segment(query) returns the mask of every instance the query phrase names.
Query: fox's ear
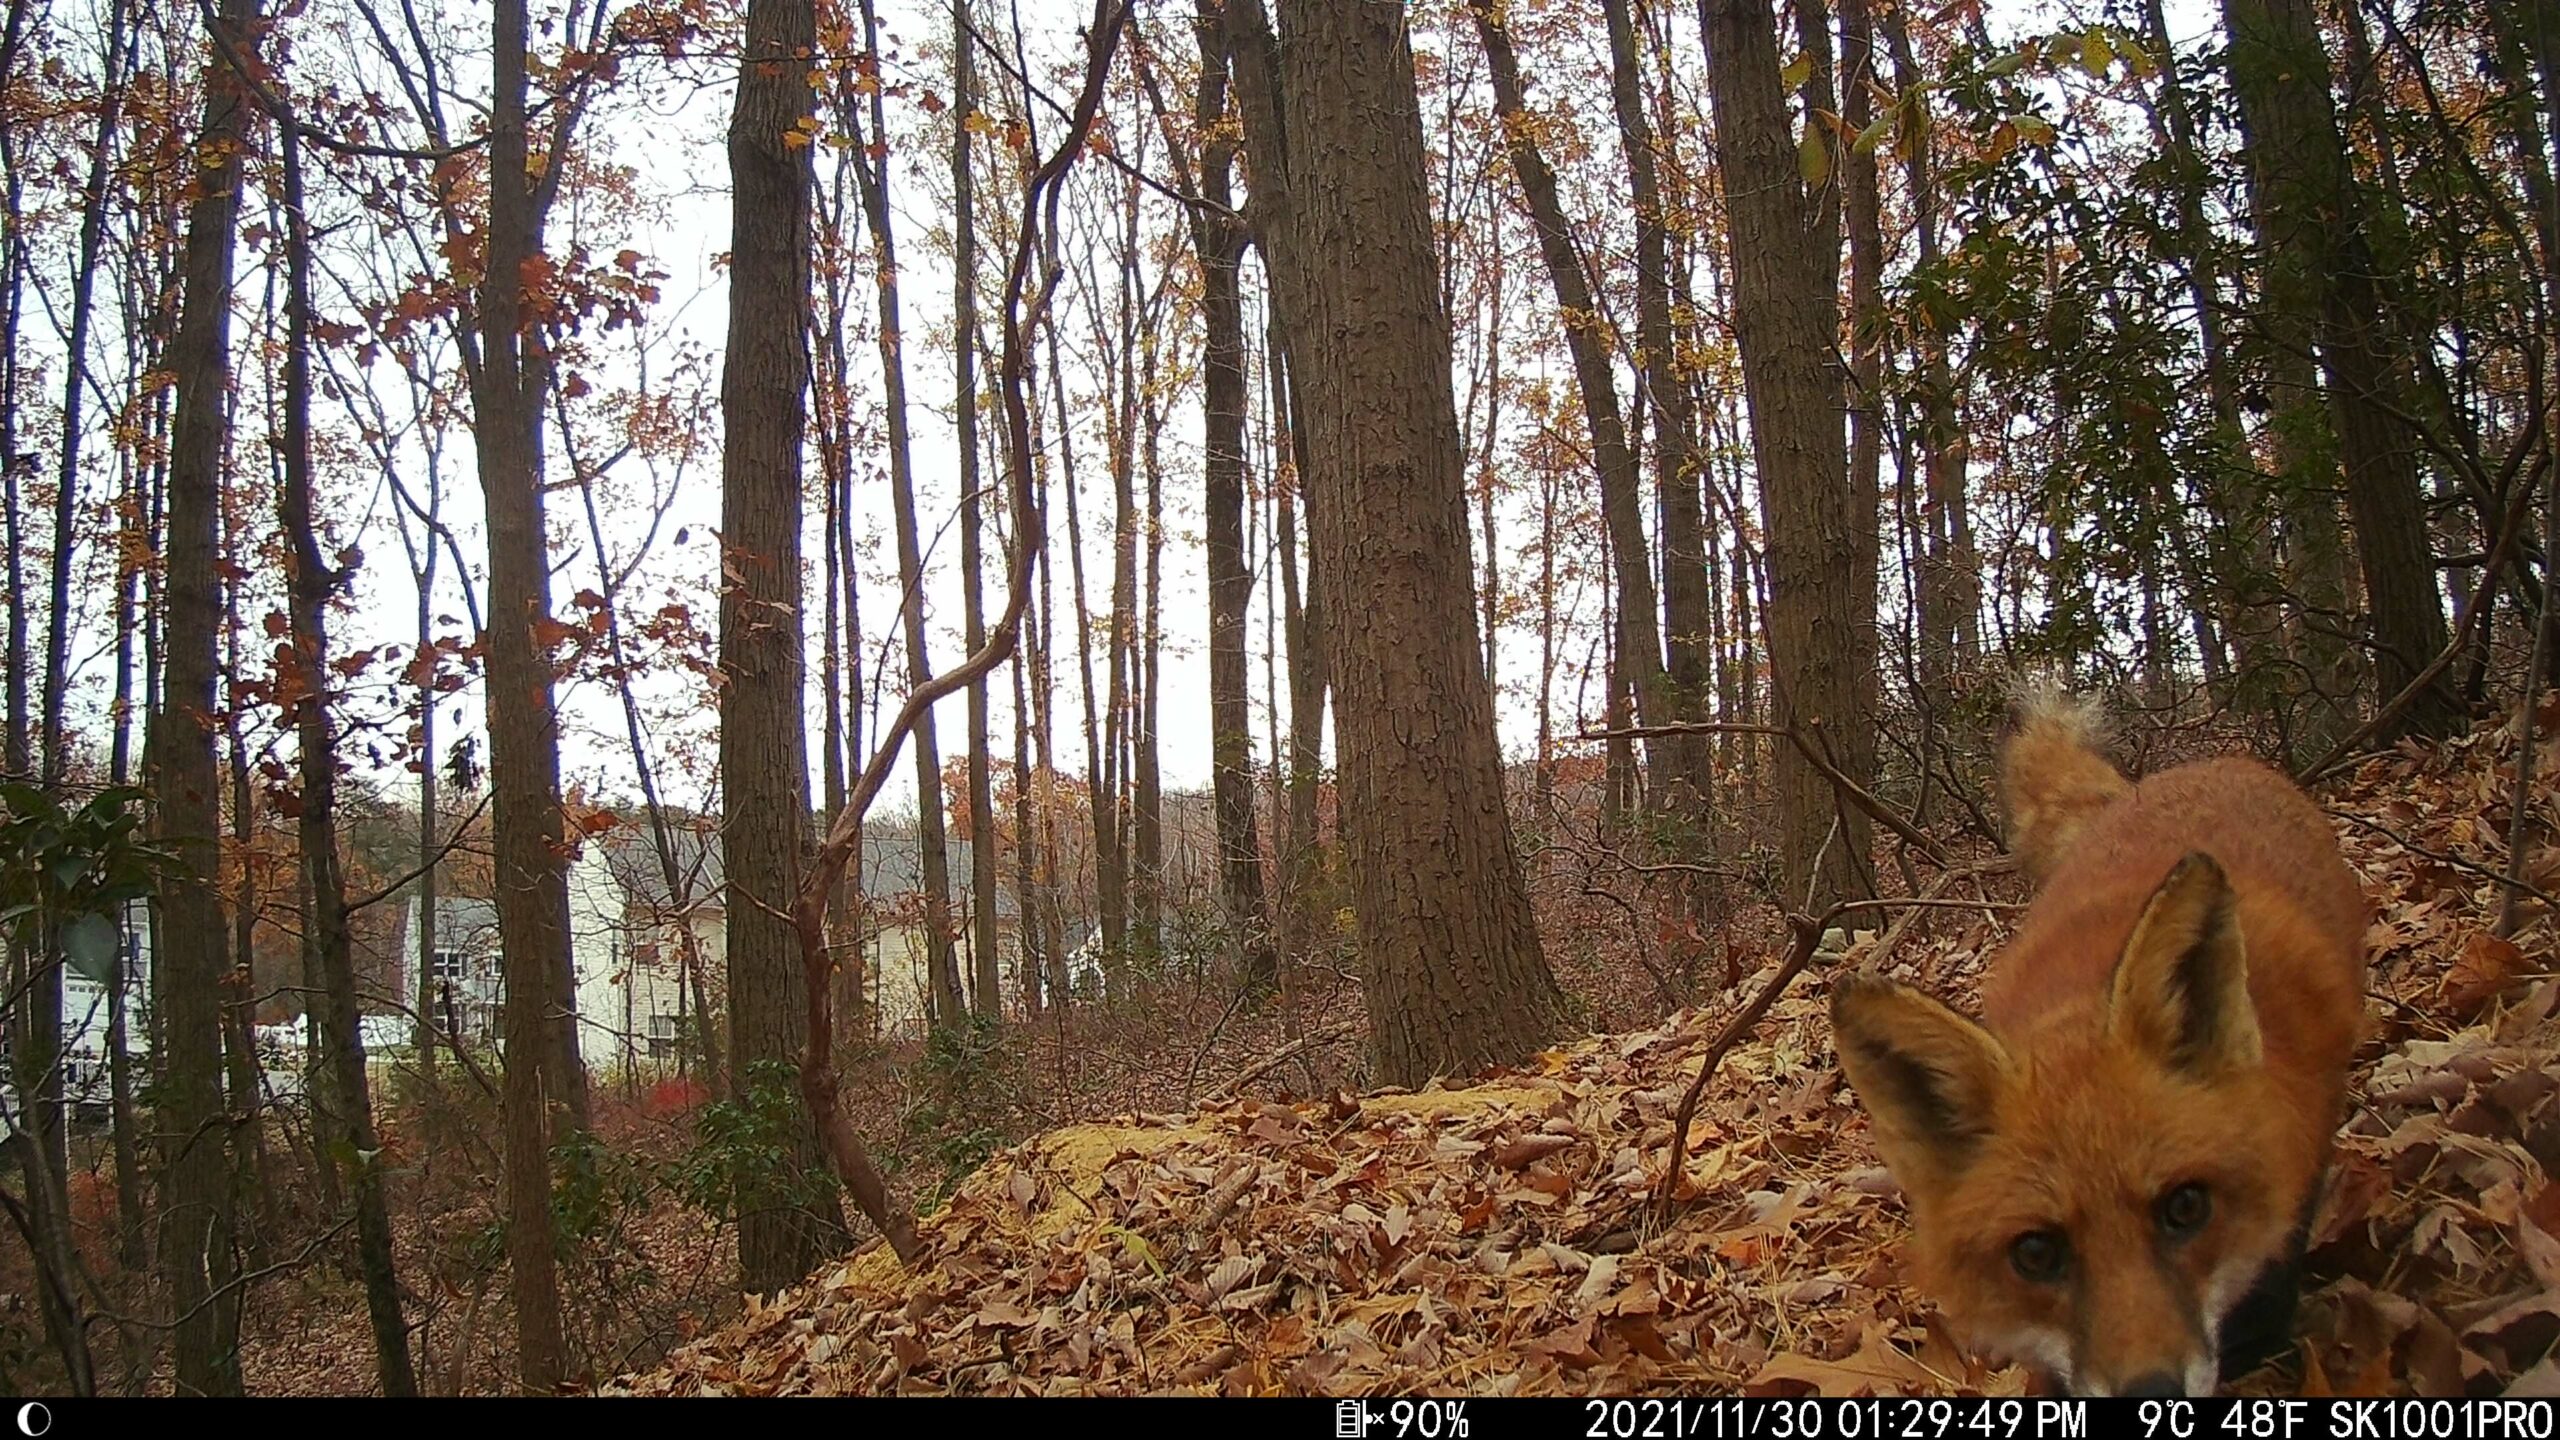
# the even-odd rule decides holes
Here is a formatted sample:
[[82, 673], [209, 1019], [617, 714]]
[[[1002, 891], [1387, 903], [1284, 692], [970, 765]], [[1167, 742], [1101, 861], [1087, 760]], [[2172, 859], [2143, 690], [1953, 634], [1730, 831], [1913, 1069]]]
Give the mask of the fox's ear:
[[1916, 1162], [1945, 1172], [1960, 1169], [1989, 1130], [1999, 1082], [2010, 1064], [2006, 1051], [1988, 1031], [1934, 999], [1908, 987], [1878, 978], [1854, 976], [1839, 981], [1830, 1004], [1836, 1043], [1849, 1082], [1871, 1112], [1879, 1148], [1890, 1166], [1901, 1168]]
[[2175, 1070], [2198, 1075], [2223, 1074], [2257, 1064], [2262, 1056], [2260, 1034], [2249, 989], [2245, 952], [2231, 889], [2222, 868], [2201, 851], [2184, 857], [2153, 894], [2131, 932], [2110, 984], [2108, 1032], [2131, 1041]]

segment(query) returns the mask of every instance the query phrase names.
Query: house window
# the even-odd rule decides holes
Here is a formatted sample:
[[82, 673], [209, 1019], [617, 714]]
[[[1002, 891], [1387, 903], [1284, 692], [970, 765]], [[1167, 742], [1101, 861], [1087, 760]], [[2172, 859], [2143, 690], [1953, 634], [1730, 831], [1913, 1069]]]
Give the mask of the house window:
[[649, 1031], [649, 1053], [653, 1056], [666, 1056], [674, 1053], [677, 1045], [678, 1027], [678, 1017], [672, 1013], [656, 1012], [651, 1015]]
[[436, 981], [448, 984], [461, 981], [466, 974], [466, 958], [462, 950], [441, 948], [432, 952], [430, 975]]

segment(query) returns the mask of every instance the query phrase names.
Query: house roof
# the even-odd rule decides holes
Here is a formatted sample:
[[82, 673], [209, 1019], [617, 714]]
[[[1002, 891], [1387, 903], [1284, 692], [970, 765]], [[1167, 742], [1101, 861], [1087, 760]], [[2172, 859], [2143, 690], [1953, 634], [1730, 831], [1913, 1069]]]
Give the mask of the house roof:
[[[865, 897], [883, 902], [918, 894], [923, 890], [920, 838], [914, 820], [873, 821], [864, 828], [859, 879]], [[635, 905], [673, 909], [657, 847], [643, 816], [608, 831], [599, 841], [603, 861], [617, 888]], [[719, 832], [702, 818], [670, 816], [669, 832], [682, 894], [693, 904], [719, 904], [726, 877]], [[971, 843], [954, 837], [946, 840], [946, 862], [955, 892], [965, 891], [972, 861]], [[1018, 912], [1018, 898], [1010, 885], [998, 887], [998, 914], [1009, 918]]]
[[[498, 922], [495, 904], [489, 900], [439, 895], [436, 901], [436, 934], [439, 947], [460, 945], [495, 946], [498, 938]], [[414, 937], [417, 932], [418, 917], [416, 902], [413, 898], [406, 911], [403, 936]]]
[[[603, 861], [616, 884], [634, 904], [661, 909], [675, 909], [676, 899], [667, 886], [666, 867], [644, 816], [635, 823], [616, 827], [602, 841]], [[718, 833], [705, 822], [689, 817], [669, 817], [668, 838], [675, 865], [677, 889], [688, 903], [717, 902], [726, 879]]]

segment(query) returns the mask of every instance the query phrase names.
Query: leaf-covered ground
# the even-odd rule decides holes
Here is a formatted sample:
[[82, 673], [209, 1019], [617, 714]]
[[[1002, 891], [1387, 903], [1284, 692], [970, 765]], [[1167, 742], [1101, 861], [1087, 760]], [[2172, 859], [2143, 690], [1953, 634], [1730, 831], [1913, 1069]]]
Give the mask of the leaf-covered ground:
[[[617, 1380], [606, 1393], [1319, 1393], [1611, 1394], [1674, 1389], [1783, 1394], [2022, 1393], [2028, 1376], [1970, 1364], [1899, 1275], [1903, 1207], [1840, 1080], [1823, 1015], [1826, 970], [1870, 962], [1955, 994], [1969, 992], [2004, 930], [2005, 911], [1939, 911], [1904, 936], [1870, 937], [1801, 978], [1712, 1078], [1694, 1125], [1678, 1213], [1663, 1225], [1648, 1202], [1668, 1160], [1673, 1115], [1724, 1009], [1685, 1011], [1649, 1031], [1589, 1038], [1472, 1086], [1291, 1104], [1248, 1098], [1053, 1132], [996, 1156], [923, 1226], [926, 1259], [910, 1274], [876, 1245], [678, 1351], [663, 1368]], [[2526, 919], [2513, 941], [2494, 939], [2517, 743], [2513, 725], [2370, 761], [2319, 791], [2375, 904], [2373, 1028], [2329, 1197], [2316, 1223], [2300, 1351], [2239, 1389], [2357, 1394], [2560, 1393], [2560, 1017], [2549, 894], [2560, 887], [2560, 850], [2528, 854]], [[2534, 805], [2560, 811], [2560, 742], [2542, 742]]]

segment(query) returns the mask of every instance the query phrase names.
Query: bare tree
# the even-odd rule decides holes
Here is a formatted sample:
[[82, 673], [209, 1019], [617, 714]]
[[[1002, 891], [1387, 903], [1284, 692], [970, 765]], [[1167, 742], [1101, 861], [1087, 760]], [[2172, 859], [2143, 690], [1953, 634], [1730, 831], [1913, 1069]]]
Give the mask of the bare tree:
[[281, 128], [288, 271], [280, 517], [290, 552], [289, 623], [294, 679], [290, 711], [297, 734], [301, 788], [298, 839], [307, 905], [302, 944], [306, 973], [320, 977], [323, 1052], [331, 1082], [316, 1107], [330, 1124], [324, 1163], [344, 1164], [358, 1232], [358, 1252], [383, 1395], [407, 1398], [418, 1394], [393, 1258], [392, 1239], [360, 1029], [346, 886], [337, 837], [337, 729], [331, 709], [327, 607], [353, 575], [331, 564], [322, 549], [315, 511], [311, 438], [311, 238], [306, 209], [300, 135], [289, 125]]

